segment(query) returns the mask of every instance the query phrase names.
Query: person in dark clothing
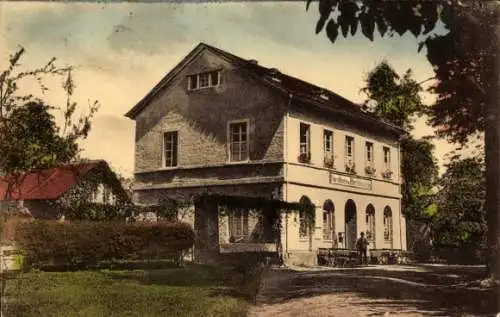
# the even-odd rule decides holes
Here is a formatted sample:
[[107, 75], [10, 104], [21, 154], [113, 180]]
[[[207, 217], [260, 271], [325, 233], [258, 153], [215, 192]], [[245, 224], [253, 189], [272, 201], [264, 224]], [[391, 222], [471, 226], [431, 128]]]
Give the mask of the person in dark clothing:
[[363, 232], [360, 233], [360, 238], [358, 238], [356, 245], [359, 257], [360, 257], [360, 262], [361, 264], [365, 264], [367, 260], [367, 248], [369, 244], [368, 240], [365, 237]]

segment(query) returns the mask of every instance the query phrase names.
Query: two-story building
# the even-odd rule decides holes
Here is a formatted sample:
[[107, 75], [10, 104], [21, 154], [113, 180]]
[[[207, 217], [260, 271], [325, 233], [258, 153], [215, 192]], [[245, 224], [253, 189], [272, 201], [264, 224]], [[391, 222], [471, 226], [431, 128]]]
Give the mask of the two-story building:
[[[372, 248], [406, 249], [405, 221], [401, 212], [399, 139], [406, 133], [399, 128], [379, 120], [356, 104], [332, 92], [287, 75], [274, 68], [263, 67], [254, 60], [246, 60], [201, 42], [176, 66], [135, 106], [125, 115], [136, 121], [135, 142], [135, 176], [134, 201], [143, 204], [156, 204], [163, 196], [196, 194], [207, 191], [218, 194], [272, 198], [290, 202], [308, 202], [316, 206], [314, 227], [307, 226], [307, 217], [299, 213], [294, 217], [286, 216], [282, 230], [282, 242], [284, 253], [291, 259], [313, 253], [321, 247], [355, 248], [355, 241], [361, 231], [366, 232]], [[223, 242], [245, 240], [254, 221], [244, 212], [228, 220]]]

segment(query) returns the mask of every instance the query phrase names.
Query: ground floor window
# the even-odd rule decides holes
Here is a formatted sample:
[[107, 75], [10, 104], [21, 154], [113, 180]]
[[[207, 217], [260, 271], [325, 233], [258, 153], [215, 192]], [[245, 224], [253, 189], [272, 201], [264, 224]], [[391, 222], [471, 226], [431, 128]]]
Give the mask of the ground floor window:
[[247, 239], [249, 235], [249, 210], [234, 210], [228, 217], [229, 223], [229, 227], [230, 241], [239, 242], [243, 241]]
[[[310, 220], [307, 216], [305, 211], [301, 210], [300, 212], [299, 210], [299, 238], [305, 238], [309, 236], [310, 234], [310, 227], [311, 225]], [[300, 204], [306, 206], [314, 207], [314, 206], [311, 201], [307, 196], [302, 196], [300, 200], [299, 201]]]
[[374, 247], [376, 238], [375, 231], [375, 209], [372, 204], [367, 205], [366, 214], [366, 237], [368, 241], [369, 241], [372, 248]]
[[392, 242], [393, 238], [393, 229], [392, 212], [391, 208], [387, 205], [384, 209], [384, 240], [387, 242]]
[[309, 234], [309, 223], [308, 219], [303, 211], [300, 211], [299, 214], [299, 237], [302, 238], [306, 238]]
[[335, 226], [334, 209], [334, 205], [332, 201], [328, 199], [324, 202], [323, 209], [323, 240], [327, 241], [331, 241], [334, 240], [335, 236]]
[[324, 211], [323, 214], [323, 240], [330, 241], [334, 240], [334, 216], [332, 212]]

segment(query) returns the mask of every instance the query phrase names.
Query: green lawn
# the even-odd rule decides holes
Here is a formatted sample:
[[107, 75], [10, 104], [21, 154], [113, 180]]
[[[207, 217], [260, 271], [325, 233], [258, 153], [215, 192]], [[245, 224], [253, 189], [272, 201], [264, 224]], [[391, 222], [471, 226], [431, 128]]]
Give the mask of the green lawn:
[[154, 316], [205, 317], [246, 316], [249, 304], [258, 289], [258, 281], [263, 270], [255, 269], [245, 274], [226, 267], [193, 265], [185, 268], [173, 268], [150, 270], [137, 270], [121, 271], [109, 270], [70, 272], [33, 272], [21, 274], [7, 283], [6, 294], [9, 299], [8, 316], [36, 317], [41, 316], [81, 317], [114, 316]]

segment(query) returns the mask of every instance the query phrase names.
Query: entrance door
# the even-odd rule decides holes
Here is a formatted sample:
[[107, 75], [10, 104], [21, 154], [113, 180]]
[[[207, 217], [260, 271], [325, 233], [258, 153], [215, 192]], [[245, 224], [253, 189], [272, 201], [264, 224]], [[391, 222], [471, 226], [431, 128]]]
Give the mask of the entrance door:
[[350, 199], [346, 202], [345, 209], [345, 245], [347, 249], [356, 249], [357, 229], [356, 220], [357, 222], [356, 215], [356, 206], [354, 202]]

